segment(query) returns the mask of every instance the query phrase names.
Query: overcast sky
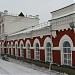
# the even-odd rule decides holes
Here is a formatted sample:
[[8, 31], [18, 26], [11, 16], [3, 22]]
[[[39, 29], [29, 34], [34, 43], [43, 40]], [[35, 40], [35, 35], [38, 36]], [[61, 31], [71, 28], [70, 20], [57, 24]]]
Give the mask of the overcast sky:
[[61, 8], [71, 4], [74, 3], [74, 0], [0, 0], [0, 11], [8, 10], [9, 13], [13, 13], [18, 14], [21, 12], [23, 12], [25, 16], [27, 13], [27, 15], [31, 15], [36, 16], [34, 15], [39, 15], [40, 21], [41, 22], [46, 22], [51, 19], [51, 14], [49, 13], [53, 11]]

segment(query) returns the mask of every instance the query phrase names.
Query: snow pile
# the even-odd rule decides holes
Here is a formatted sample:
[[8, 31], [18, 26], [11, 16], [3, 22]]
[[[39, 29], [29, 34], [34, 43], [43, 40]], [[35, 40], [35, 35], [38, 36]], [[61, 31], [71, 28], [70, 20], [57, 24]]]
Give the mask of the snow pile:
[[[24, 63], [18, 60], [16, 60], [16, 61], [12, 59], [11, 61], [10, 59], [10, 62], [5, 61], [0, 59], [0, 75], [67, 75], [65, 74], [61, 74], [54, 71], [50, 71], [47, 69], [38, 67], [38, 66], [32, 64], [32, 65], [29, 64], [24, 62]], [[12, 63], [13, 62], [15, 63]]]
[[35, 70], [37, 70], [44, 73], [51, 75], [69, 75], [65, 73], [60, 73], [52, 70], [46, 69], [47, 68], [37, 66], [33, 64], [29, 64], [15, 59], [10, 59], [10, 62], [16, 63], [22, 65], [26, 67], [31, 68]]
[[[25, 74], [32, 75], [36, 74], [39, 75], [44, 75], [44, 73], [42, 72], [37, 71], [39, 70], [30, 69], [32, 68], [25, 67], [21, 65], [9, 62], [5, 61], [0, 59], [0, 74], [15, 75], [13, 74], [23, 75], [27, 75]], [[48, 75], [47, 73], [46, 75]]]

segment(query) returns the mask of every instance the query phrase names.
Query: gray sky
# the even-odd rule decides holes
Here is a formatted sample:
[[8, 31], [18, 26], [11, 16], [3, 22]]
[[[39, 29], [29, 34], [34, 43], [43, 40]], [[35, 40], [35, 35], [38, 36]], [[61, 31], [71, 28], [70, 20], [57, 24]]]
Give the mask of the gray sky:
[[51, 19], [51, 14], [49, 13], [53, 11], [61, 8], [71, 4], [74, 3], [74, 0], [0, 0], [0, 11], [8, 10], [9, 13], [13, 13], [18, 14], [21, 12], [23, 12], [25, 16], [27, 13], [27, 15], [31, 15], [36, 16], [34, 15], [39, 15], [40, 21], [41, 22], [45, 22]]

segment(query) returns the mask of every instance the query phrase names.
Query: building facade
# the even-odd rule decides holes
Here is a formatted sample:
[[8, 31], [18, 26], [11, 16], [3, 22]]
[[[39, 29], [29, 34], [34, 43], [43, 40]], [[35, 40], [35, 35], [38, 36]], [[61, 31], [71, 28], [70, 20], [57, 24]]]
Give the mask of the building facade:
[[[42, 61], [46, 62], [50, 62], [58, 64], [71, 66], [75, 66], [75, 37], [74, 39], [75, 35], [75, 31], [74, 27], [75, 23], [75, 3], [70, 5], [55, 11], [51, 12], [52, 16], [52, 19], [47, 22], [42, 24], [37, 24], [39, 23], [39, 19], [38, 18], [30, 19], [33, 21], [28, 20], [28, 18], [22, 21], [22, 23], [17, 22], [15, 22], [18, 20], [16, 16], [16, 21], [15, 20], [13, 17], [13, 22], [9, 17], [9, 19], [7, 18], [3, 19], [1, 23], [3, 28], [4, 33], [0, 35], [0, 54], [7, 54], [19, 57], [29, 58], [29, 59]], [[20, 30], [20, 25], [20, 24], [23, 26]], [[14, 24], [16, 27], [14, 28], [13, 29]], [[16, 29], [16, 28], [19, 28], [19, 29], [17, 29], [17, 32]], [[19, 17], [22, 18], [24, 17]], [[11, 25], [12, 27], [9, 26]], [[12, 24], [10, 23], [12, 22]], [[25, 27], [24, 25], [26, 25]], [[1, 30], [1, 26], [0, 28]], [[23, 29], [24, 28], [26, 29]]]

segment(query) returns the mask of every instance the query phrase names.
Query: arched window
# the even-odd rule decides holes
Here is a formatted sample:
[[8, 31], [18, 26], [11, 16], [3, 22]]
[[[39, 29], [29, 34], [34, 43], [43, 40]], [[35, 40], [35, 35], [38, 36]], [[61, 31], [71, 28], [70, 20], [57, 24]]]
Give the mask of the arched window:
[[18, 56], [18, 44], [15, 44], [15, 46], [16, 56]]
[[8, 42], [7, 47], [8, 51], [7, 51], [9, 55], [10, 53], [10, 43]]
[[15, 55], [15, 44], [14, 46], [13, 42], [11, 42], [11, 54], [14, 55]]
[[4, 24], [2, 24], [2, 33], [4, 33]]
[[2, 45], [0, 41], [0, 54], [2, 54]]
[[4, 43], [1, 43], [1, 53], [4, 54]]
[[0, 35], [1, 33], [1, 24], [0, 26]]
[[40, 59], [40, 55], [39, 44], [37, 42], [35, 45], [36, 55], [36, 59], [39, 60]]
[[21, 53], [22, 58], [24, 55], [23, 48], [23, 44], [20, 44], [20, 49], [21, 51], [20, 50]]
[[46, 45], [46, 61], [51, 62], [52, 60], [52, 54], [51, 45], [49, 41]]
[[14, 51], [13, 47], [13, 43], [11, 41], [11, 55], [15, 54], [12, 52], [14, 52], [13, 49]]
[[70, 67], [72, 63], [71, 58], [72, 53], [71, 55], [72, 52], [71, 51], [71, 46], [69, 42], [67, 41], [66, 40], [63, 44], [63, 56], [64, 60], [63, 61], [64, 63], [62, 64], [66, 65], [70, 65]]
[[30, 46], [30, 44], [27, 44], [27, 57], [30, 58], [31, 58]]

